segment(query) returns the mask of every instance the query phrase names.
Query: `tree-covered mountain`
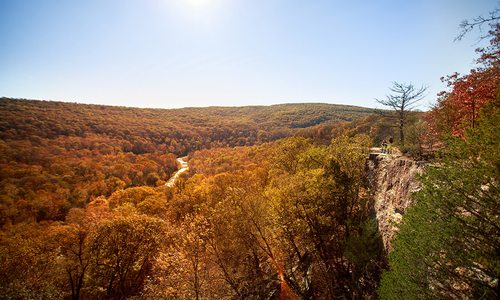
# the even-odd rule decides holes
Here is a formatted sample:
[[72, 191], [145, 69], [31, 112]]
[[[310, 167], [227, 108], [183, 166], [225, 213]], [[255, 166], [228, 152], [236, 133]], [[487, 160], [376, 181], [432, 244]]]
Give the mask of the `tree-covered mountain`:
[[42, 101], [0, 98], [0, 113], [2, 117], [0, 124], [0, 139], [5, 140], [28, 140], [33, 137], [47, 138], [51, 139], [62, 136], [73, 136], [84, 137], [90, 135], [104, 135], [114, 139], [125, 140], [129, 143], [122, 145], [124, 151], [139, 154], [160, 150], [181, 155], [193, 150], [224, 146], [240, 146], [275, 140], [293, 134], [301, 129], [327, 123], [332, 124], [347, 122], [370, 115], [373, 109], [352, 106], [314, 103], [308, 104], [286, 104], [266, 106], [188, 108], [178, 109], [148, 109]]
[[0, 182], [1, 201], [0, 224], [17, 223], [28, 221], [63, 220], [71, 207], [83, 207], [97, 196], [109, 196], [116, 190], [143, 185], [154, 186], [162, 185], [178, 167], [174, 157], [199, 149], [218, 147], [251, 145], [266, 142], [293, 135], [324, 136], [327, 141], [331, 138], [332, 129], [350, 120], [357, 120], [372, 113], [370, 109], [350, 106], [322, 104], [288, 104], [269, 106], [190, 108], [178, 109], [146, 109], [28, 100], [20, 100], [1, 98], [0, 103], [0, 165], [1, 169]]
[[[211, 297], [276, 297], [280, 288], [275, 276], [278, 268], [288, 278], [290, 294], [317, 295], [334, 295], [339, 274], [356, 270], [356, 278], [343, 280], [343, 295], [355, 289], [360, 295], [374, 293], [380, 268], [373, 265], [373, 269], [362, 271], [366, 258], [343, 265], [347, 254], [358, 257], [347, 245], [350, 236], [369, 239], [375, 255], [379, 255], [375, 236], [365, 236], [362, 228], [368, 225], [368, 212], [360, 175], [370, 138], [351, 140], [340, 137], [345, 132], [359, 133], [377, 122], [368, 108], [323, 104], [289, 104], [269, 106], [167, 109], [145, 109], [10, 99], [0, 99], [0, 111], [3, 117], [0, 123], [0, 226], [0, 293], [1, 297], [92, 298], [122, 298], [134, 296], [174, 298]], [[297, 209], [287, 205], [289, 195], [280, 195], [283, 182], [288, 182], [296, 202], [313, 214], [319, 214], [312, 224], [289, 227], [301, 237], [296, 241], [279, 228], [282, 221], [270, 222], [273, 214], [283, 220], [294, 215], [308, 221]], [[181, 178], [172, 189], [163, 185], [177, 168], [175, 156], [190, 153], [190, 179]], [[330, 197], [339, 198], [336, 207], [327, 205]], [[344, 150], [357, 155], [352, 158], [341, 156]], [[344, 265], [338, 274], [329, 272], [336, 266]], [[337, 193], [338, 189], [349, 191], [349, 198]], [[279, 142], [274, 140], [297, 135], [302, 136]], [[332, 184], [331, 189], [320, 190], [324, 183]], [[329, 147], [331, 138], [337, 136], [337, 143]], [[307, 240], [309, 230], [319, 231]], [[336, 225], [325, 232], [319, 232], [332, 224]], [[340, 239], [333, 241], [328, 239], [338, 234]], [[297, 252], [284, 253], [297, 246]], [[305, 269], [295, 270], [297, 262]], [[321, 268], [310, 274], [312, 266]], [[229, 240], [235, 240], [238, 244], [228, 245]], [[343, 180], [329, 182], [337, 176]], [[337, 206], [344, 213], [336, 214]], [[236, 217], [227, 220], [224, 215]]]
[[[404, 112], [404, 118], [372, 113], [372, 109], [328, 104], [288, 104], [268, 106], [146, 109], [0, 98], [0, 298], [11, 299], [371, 299], [499, 299], [499, 221], [500, 27], [496, 22], [490, 32], [492, 45], [480, 51], [479, 66], [468, 74], [448, 76], [449, 91], [443, 92], [431, 112]], [[434, 158], [421, 178], [417, 193], [408, 197], [414, 179], [405, 160]], [[187, 155], [189, 170], [179, 175], [171, 186], [164, 183], [178, 168], [177, 156]], [[385, 185], [372, 184], [369, 172], [377, 167]], [[390, 221], [391, 234], [380, 237], [380, 220]], [[391, 143], [396, 127], [406, 143]], [[370, 147], [383, 141], [385, 147], [379, 152]], [[384, 193], [400, 203], [390, 204]], [[385, 180], [400, 176], [407, 180]], [[368, 156], [376, 159], [367, 165]], [[386, 218], [377, 218], [382, 210]]]

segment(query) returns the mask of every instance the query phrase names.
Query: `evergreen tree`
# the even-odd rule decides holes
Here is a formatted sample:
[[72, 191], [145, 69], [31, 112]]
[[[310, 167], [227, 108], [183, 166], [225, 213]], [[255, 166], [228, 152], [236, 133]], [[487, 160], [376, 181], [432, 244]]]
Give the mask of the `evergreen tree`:
[[449, 298], [460, 298], [497, 299], [500, 295], [499, 285], [500, 271], [500, 233], [499, 198], [500, 144], [500, 113], [497, 101], [484, 107], [478, 126], [468, 131], [463, 139], [454, 138], [443, 153], [439, 165], [435, 167], [430, 167], [422, 179], [423, 189], [415, 195], [416, 204], [410, 208], [404, 218], [399, 233], [393, 243], [394, 251], [389, 255], [390, 271], [384, 273], [379, 291], [382, 299]]

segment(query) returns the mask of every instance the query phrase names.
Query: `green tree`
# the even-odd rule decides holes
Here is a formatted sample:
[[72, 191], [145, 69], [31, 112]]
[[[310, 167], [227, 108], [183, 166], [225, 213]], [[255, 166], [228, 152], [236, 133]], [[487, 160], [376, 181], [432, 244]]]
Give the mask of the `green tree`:
[[423, 189], [415, 195], [416, 204], [410, 208], [405, 216], [399, 233], [393, 243], [394, 249], [389, 257], [390, 271], [384, 273], [380, 289], [381, 299], [442, 298], [470, 298], [495, 299], [499, 298], [500, 256], [499, 180], [500, 162], [500, 111], [498, 105], [492, 103], [483, 109], [479, 122], [479, 126], [467, 132], [464, 140], [456, 138], [450, 141], [448, 148], [442, 153], [442, 159], [438, 167], [430, 168], [422, 179]]
[[[274, 230], [278, 244], [278, 249], [274, 251], [282, 264], [283, 280], [301, 299], [328, 299], [338, 297], [350, 297], [359, 298], [372, 296], [376, 289], [377, 275], [380, 271], [373, 263], [378, 260], [380, 252], [380, 240], [372, 223], [368, 222], [369, 212], [366, 191], [363, 186], [364, 166], [369, 145], [368, 137], [359, 136], [354, 138], [342, 136], [334, 139], [329, 147], [313, 145], [310, 141], [298, 138], [289, 139], [282, 142], [277, 151], [275, 164], [270, 172], [271, 178], [266, 192], [272, 209]], [[357, 245], [364, 245], [363, 253], [354, 249]]]

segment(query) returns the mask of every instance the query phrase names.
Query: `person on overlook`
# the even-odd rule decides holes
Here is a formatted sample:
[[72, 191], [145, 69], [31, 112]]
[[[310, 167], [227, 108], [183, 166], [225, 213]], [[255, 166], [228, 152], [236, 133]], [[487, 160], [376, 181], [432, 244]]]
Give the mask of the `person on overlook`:
[[382, 150], [382, 153], [386, 153], [387, 149], [387, 142], [385, 138], [382, 142], [382, 148], [381, 146]]
[[386, 146], [386, 153], [391, 154], [392, 152], [392, 151], [393, 145], [392, 147], [393, 141], [394, 143], [393, 137], [390, 137], [388, 142]]

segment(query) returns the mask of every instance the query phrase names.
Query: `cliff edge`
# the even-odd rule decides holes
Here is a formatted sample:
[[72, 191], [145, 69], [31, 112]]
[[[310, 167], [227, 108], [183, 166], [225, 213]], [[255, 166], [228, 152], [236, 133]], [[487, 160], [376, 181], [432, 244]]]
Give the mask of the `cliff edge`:
[[390, 243], [398, 229], [398, 225], [401, 221], [402, 216], [410, 205], [412, 201], [411, 194], [419, 190], [421, 185], [417, 177], [423, 173], [425, 166], [425, 162], [420, 162], [408, 157], [387, 155], [382, 153], [370, 153], [365, 166], [366, 176], [367, 182], [373, 202], [374, 209], [378, 223], [379, 231], [382, 237], [384, 248], [388, 253], [391, 249]]

